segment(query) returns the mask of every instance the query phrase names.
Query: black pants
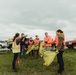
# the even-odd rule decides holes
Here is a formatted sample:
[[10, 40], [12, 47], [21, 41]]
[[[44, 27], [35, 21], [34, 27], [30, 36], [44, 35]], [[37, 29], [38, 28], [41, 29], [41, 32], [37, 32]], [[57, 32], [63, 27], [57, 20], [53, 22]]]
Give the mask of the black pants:
[[33, 57], [38, 58], [39, 52], [39, 50], [33, 50]]
[[18, 53], [14, 53], [14, 56], [12, 64], [12, 69], [15, 70], [16, 69], [16, 65], [15, 67], [18, 56]]
[[59, 51], [58, 55], [57, 53], [57, 58], [59, 65], [59, 69], [57, 70], [62, 71], [64, 70], [64, 65], [63, 56], [63, 52], [65, 51]]
[[32, 55], [32, 57], [34, 53], [33, 49], [30, 53], [29, 51], [29, 56]]

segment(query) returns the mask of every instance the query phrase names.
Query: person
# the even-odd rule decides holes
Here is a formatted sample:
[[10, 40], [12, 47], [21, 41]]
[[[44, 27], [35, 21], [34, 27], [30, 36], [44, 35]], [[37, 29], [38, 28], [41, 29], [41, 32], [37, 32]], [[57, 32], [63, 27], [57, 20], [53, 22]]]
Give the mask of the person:
[[[38, 58], [39, 52], [39, 50], [40, 40], [38, 36], [39, 35], [36, 35], [34, 41], [35, 49], [37, 50], [34, 50], [34, 54], [33, 52], [34, 56], [36, 56], [36, 58]], [[37, 48], [38, 49], [36, 49], [36, 48]]]
[[25, 44], [26, 38], [24, 33], [21, 34], [21, 38], [20, 49], [20, 58], [25, 57]]
[[59, 66], [57, 73], [62, 74], [62, 73], [64, 70], [64, 63], [63, 59], [64, 47], [65, 43], [64, 45], [64, 35], [63, 31], [59, 29], [59, 30], [56, 31], [56, 40], [55, 41], [56, 45], [56, 49], [57, 49], [59, 53], [57, 55], [57, 59]]
[[[25, 53], [25, 55], [28, 49], [29, 42], [29, 38], [26, 37], [29, 35], [25, 35], [24, 37], [25, 41], [24, 51]], [[24, 57], [25, 57], [25, 56], [24, 55]]]
[[46, 51], [50, 51], [51, 49], [52, 44], [53, 40], [52, 42], [52, 37], [47, 34], [49, 33], [45, 32], [44, 42], [44, 44], [45, 42], [44, 47]]
[[[28, 43], [28, 47], [32, 47], [34, 43], [34, 41], [32, 37], [31, 36]], [[32, 52], [32, 57], [33, 59], [33, 49], [31, 53], [30, 51], [29, 55], [31, 55]]]
[[13, 72], [17, 72], [16, 66], [16, 62], [18, 59], [18, 55], [20, 52], [20, 41], [19, 37], [20, 39], [19, 33], [16, 33], [13, 39], [13, 44], [12, 51], [14, 54], [12, 65]]

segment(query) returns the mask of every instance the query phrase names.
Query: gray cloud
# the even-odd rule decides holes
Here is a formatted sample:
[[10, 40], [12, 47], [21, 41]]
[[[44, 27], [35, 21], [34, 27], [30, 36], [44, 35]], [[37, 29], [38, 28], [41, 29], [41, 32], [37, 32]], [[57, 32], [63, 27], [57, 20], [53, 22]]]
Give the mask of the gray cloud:
[[[4, 35], [2, 36], [3, 38], [5, 34], [8, 34], [4, 37], [6, 38], [7, 37], [11, 37], [14, 33], [19, 31], [20, 32], [26, 32], [30, 34], [29, 30], [32, 30], [30, 31], [37, 29], [39, 29], [45, 31], [54, 31], [54, 33], [57, 29], [61, 28], [60, 29], [64, 30], [65, 33], [67, 38], [71, 39], [75, 37], [74, 36], [70, 38], [70, 37], [67, 36], [72, 34], [68, 33], [71, 32], [73, 34], [75, 34], [76, 30], [75, 32], [76, 24], [75, 26], [76, 22], [76, 0], [10, 0], [12, 1], [8, 0], [0, 0], [0, 29], [1, 27], [0, 31], [1, 31], [0, 33]], [[3, 30], [4, 28], [4, 32]]]

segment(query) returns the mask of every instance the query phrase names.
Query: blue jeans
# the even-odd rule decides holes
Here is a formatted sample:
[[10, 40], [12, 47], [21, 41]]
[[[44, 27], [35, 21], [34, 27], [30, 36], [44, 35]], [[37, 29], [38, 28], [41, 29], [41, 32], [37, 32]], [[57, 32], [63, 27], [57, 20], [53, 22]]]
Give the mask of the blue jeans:
[[21, 48], [20, 56], [23, 57], [25, 57], [25, 52], [24, 47], [26, 46], [22, 45]]

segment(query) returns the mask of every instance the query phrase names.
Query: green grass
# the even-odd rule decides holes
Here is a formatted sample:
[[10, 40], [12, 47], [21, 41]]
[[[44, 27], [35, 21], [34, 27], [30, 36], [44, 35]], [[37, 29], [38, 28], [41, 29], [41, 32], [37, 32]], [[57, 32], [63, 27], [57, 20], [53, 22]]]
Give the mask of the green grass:
[[[56, 72], [58, 68], [58, 63], [57, 65], [56, 57], [55, 59], [51, 65], [49, 67], [43, 66], [43, 59], [39, 57], [38, 59], [32, 59], [28, 56], [25, 56], [27, 57], [20, 60], [21, 62], [21, 64], [20, 65], [16, 65], [18, 69], [18, 72], [17, 73], [13, 73], [12, 70], [12, 64], [13, 54], [10, 52], [5, 54], [0, 53], [0, 75], [55, 75]], [[76, 50], [70, 49], [66, 50], [65, 49], [64, 55], [65, 69], [65, 70], [62, 75], [76, 75]]]

